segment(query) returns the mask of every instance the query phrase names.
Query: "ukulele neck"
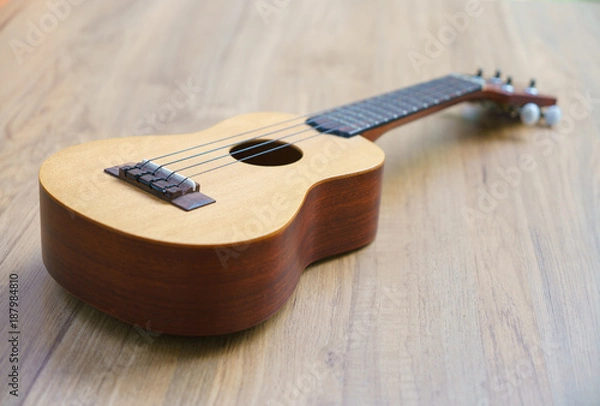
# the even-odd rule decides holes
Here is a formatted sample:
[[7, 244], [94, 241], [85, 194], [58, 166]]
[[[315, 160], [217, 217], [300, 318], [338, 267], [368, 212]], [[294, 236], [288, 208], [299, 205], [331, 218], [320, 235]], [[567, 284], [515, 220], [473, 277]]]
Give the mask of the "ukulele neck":
[[447, 76], [345, 105], [326, 112], [308, 118], [306, 122], [320, 132], [346, 137], [352, 137], [359, 134], [374, 141], [385, 132], [395, 127], [433, 113], [462, 101], [475, 99], [481, 94], [485, 81], [479, 78], [464, 75], [452, 74]]

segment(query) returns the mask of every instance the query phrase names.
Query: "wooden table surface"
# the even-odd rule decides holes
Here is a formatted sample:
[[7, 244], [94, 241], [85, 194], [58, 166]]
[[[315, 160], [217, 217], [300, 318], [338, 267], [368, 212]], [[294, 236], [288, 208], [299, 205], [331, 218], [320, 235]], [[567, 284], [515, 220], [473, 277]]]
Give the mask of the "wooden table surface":
[[[0, 275], [2, 336], [0, 340], [1, 404], [86, 405], [160, 404], [473, 405], [600, 405], [600, 5], [594, 3], [349, 0], [173, 1], [10, 1], [0, 7]], [[541, 90], [558, 96], [565, 117], [557, 128], [525, 127], [464, 104], [394, 130], [377, 142], [387, 153], [378, 237], [368, 247], [309, 266], [288, 304], [272, 319], [247, 331], [222, 337], [184, 338], [163, 335], [116, 321], [67, 294], [46, 272], [40, 254], [37, 171], [48, 155], [79, 142], [137, 134], [194, 132], [237, 114], [255, 111], [280, 111], [305, 114], [453, 72], [473, 72], [480, 66], [489, 74], [498, 66], [522, 83], [534, 75]], [[10, 394], [10, 371], [9, 274], [18, 274], [19, 292], [18, 398]], [[182, 93], [187, 97], [183, 107], [172, 104]]]

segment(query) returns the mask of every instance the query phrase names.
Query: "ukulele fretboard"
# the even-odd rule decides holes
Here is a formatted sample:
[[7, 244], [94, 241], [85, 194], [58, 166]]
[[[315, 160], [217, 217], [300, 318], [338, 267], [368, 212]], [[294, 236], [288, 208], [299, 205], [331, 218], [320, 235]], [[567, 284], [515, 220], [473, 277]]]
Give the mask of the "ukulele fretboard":
[[306, 122], [320, 132], [338, 135], [345, 137], [351, 137], [426, 110], [435, 108], [445, 104], [449, 104], [459, 98], [482, 89], [482, 85], [478, 80], [457, 75], [450, 75], [444, 77], [391, 92], [385, 94], [349, 104], [309, 118]]

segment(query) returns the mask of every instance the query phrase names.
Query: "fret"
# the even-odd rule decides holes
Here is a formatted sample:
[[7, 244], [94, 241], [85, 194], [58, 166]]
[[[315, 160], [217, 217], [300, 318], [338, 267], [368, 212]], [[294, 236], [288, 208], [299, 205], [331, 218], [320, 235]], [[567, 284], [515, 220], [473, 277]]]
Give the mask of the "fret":
[[343, 110], [347, 117], [354, 119], [356, 123], [359, 123], [359, 133], [364, 128], [368, 128], [372, 127], [377, 126], [384, 117], [369, 114], [362, 110], [359, 106], [355, 105], [344, 106], [346, 107]]
[[382, 112], [389, 117], [390, 116], [393, 118], [398, 118], [398, 111], [393, 109], [389, 108], [390, 107], [379, 102], [374, 98], [365, 103], [366, 107], [372, 110], [375, 110], [381, 113]]
[[376, 123], [380, 123], [386, 121], [389, 117], [389, 113], [384, 113], [383, 115], [374, 111], [364, 102], [359, 105], [352, 106], [353, 111], [354, 111], [359, 115], [364, 115], [369, 116], [376, 120]]
[[355, 104], [348, 106], [345, 110], [349, 112], [351, 114], [355, 114], [359, 116], [366, 117], [364, 116], [369, 117], [373, 120], [373, 119], [377, 122], [381, 121], [381, 120], [387, 116], [388, 115], [381, 116], [372, 112], [365, 108], [364, 103], [360, 103], [362, 104]]
[[360, 117], [359, 116], [357, 120], [356, 114], [354, 114], [351, 110], [347, 109], [343, 109], [343, 110], [338, 111], [337, 116], [341, 116], [346, 122], [351, 123], [351, 125], [357, 128], [361, 128], [363, 126], [367, 125], [371, 122], [369, 119], [365, 120]]
[[400, 98], [396, 95], [391, 95], [389, 96], [380, 98], [375, 101], [376, 103], [385, 105], [389, 109], [394, 110], [397, 114], [402, 115], [408, 114], [412, 110], [413, 106], [413, 103], [408, 103], [406, 99]]
[[481, 84], [471, 79], [450, 75], [448, 76], [387, 93], [368, 99], [342, 106], [331, 111], [309, 118], [306, 122], [321, 132], [325, 132], [346, 137], [350, 137], [431, 108], [481, 89]]
[[[327, 131], [337, 135], [348, 134], [352, 134], [357, 133], [360, 129], [365, 127], [355, 125], [347, 120], [342, 116], [334, 112], [330, 113], [330, 114], [319, 117], [319, 121], [310, 124], [317, 130], [323, 132]], [[337, 131], [333, 131], [334, 127]]]
[[398, 99], [389, 99], [387, 103], [392, 105], [392, 107], [394, 107], [399, 111], [400, 115], [404, 116], [408, 114], [412, 107], [407, 104], [402, 102], [402, 100]]
[[[332, 128], [338, 126], [339, 129], [344, 128], [349, 128], [353, 131], [357, 131], [364, 127], [364, 126], [354, 120], [353, 118], [341, 113], [342, 112], [338, 112], [330, 116], [334, 124], [327, 127]], [[340, 128], [339, 125], [341, 122], [342, 126]]]
[[331, 115], [331, 118], [345, 125], [351, 126], [355, 126], [354, 120], [352, 118], [341, 112], [336, 112], [335, 114]]

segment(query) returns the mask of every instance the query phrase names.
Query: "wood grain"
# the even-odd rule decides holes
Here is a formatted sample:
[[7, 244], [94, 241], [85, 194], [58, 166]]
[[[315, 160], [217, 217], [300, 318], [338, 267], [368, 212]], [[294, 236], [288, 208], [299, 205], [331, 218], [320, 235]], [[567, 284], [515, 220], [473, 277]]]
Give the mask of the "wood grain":
[[[93, 157], [106, 155], [120, 148], [110, 148], [121, 141], [133, 145], [132, 152], [144, 149], [138, 145], [149, 144], [149, 149], [182, 144], [191, 136], [163, 136], [149, 143], [146, 136], [133, 139], [116, 139], [79, 146], [57, 154], [44, 163], [40, 172], [40, 208], [43, 260], [48, 271], [58, 283], [80, 299], [109, 314], [136, 326], [146, 326], [156, 332], [181, 335], [213, 335], [237, 332], [254, 326], [270, 317], [288, 301], [307, 265], [319, 259], [353, 250], [370, 243], [375, 237], [379, 212], [383, 153], [366, 139], [329, 139], [315, 132], [318, 137], [301, 144], [305, 157], [293, 165], [273, 167], [230, 165], [227, 171], [213, 171], [213, 180], [201, 178], [218, 202], [188, 213], [105, 174], [108, 182], [94, 182], [98, 192], [89, 200], [89, 191], [79, 196], [73, 192], [81, 182], [72, 173], [92, 178], [103, 169]], [[305, 189], [296, 182], [286, 183], [284, 173], [310, 173], [316, 158], [323, 157], [328, 145], [344, 142], [342, 149], [320, 166], [315, 179], [302, 179]], [[191, 138], [198, 140], [210, 140], [208, 131]], [[277, 114], [263, 115], [276, 123], [280, 121]], [[107, 223], [97, 220], [111, 213], [113, 218]], [[341, 159], [346, 153], [358, 159]], [[61, 200], [70, 190], [73, 195]]]
[[[600, 286], [598, 268], [600, 261], [600, 127], [597, 52], [600, 46], [600, 7], [594, 3], [481, 2], [481, 11], [425, 64], [415, 67], [409, 56], [414, 51], [426, 55], [427, 41], [468, 5], [462, 1], [293, 1], [262, 19], [254, 1], [182, 2], [80, 2], [19, 57], [10, 46], [12, 39], [27, 43], [28, 33], [50, 9], [44, 1], [10, 1], [0, 9], [0, 193], [0, 287], [3, 306], [7, 306], [8, 273], [19, 274], [21, 322], [20, 397], [12, 399], [3, 380], [0, 404], [257, 404], [526, 404], [593, 405], [600, 399]], [[314, 265], [304, 272], [289, 303], [273, 318], [246, 332], [219, 337], [195, 339], [156, 335], [142, 326], [135, 329], [84, 304], [58, 286], [44, 268], [41, 259], [37, 173], [42, 162], [51, 154], [78, 143], [121, 136], [196, 132], [234, 115], [256, 111], [277, 111], [305, 114], [454, 72], [474, 72], [480, 66], [489, 74], [498, 66], [522, 84], [535, 76], [541, 92], [557, 96], [567, 119], [555, 130], [525, 128], [473, 106], [462, 105], [396, 129], [376, 142], [386, 153], [378, 236], [368, 247]], [[3, 309], [0, 372], [9, 374], [8, 315]]]
[[[289, 114], [265, 113], [254, 113], [233, 117], [201, 132], [176, 135], [114, 138], [73, 146], [51, 156], [40, 169], [40, 183], [48, 193], [76, 215], [80, 215], [100, 224], [143, 239], [170, 244], [215, 246], [231, 244], [243, 244], [279, 231], [299, 212], [307, 193], [312, 187], [329, 179], [352, 176], [375, 170], [383, 165], [384, 154], [378, 146], [360, 137], [347, 139], [327, 134], [321, 134]], [[172, 170], [197, 165], [180, 173], [190, 177], [194, 172], [211, 171], [193, 178], [200, 183], [201, 191], [219, 202], [191, 213], [178, 209], [147, 193], [143, 193], [124, 182], [103, 172], [109, 166], [139, 161], [173, 151], [208, 143], [207, 147], [155, 161], [161, 164], [190, 156], [194, 158], [167, 166]], [[268, 131], [301, 148], [306, 158], [293, 164], [269, 167], [240, 163], [228, 154], [228, 146], [256, 136], [254, 132], [240, 138], [235, 135], [276, 123]], [[135, 210], [143, 206], [149, 210]]]

